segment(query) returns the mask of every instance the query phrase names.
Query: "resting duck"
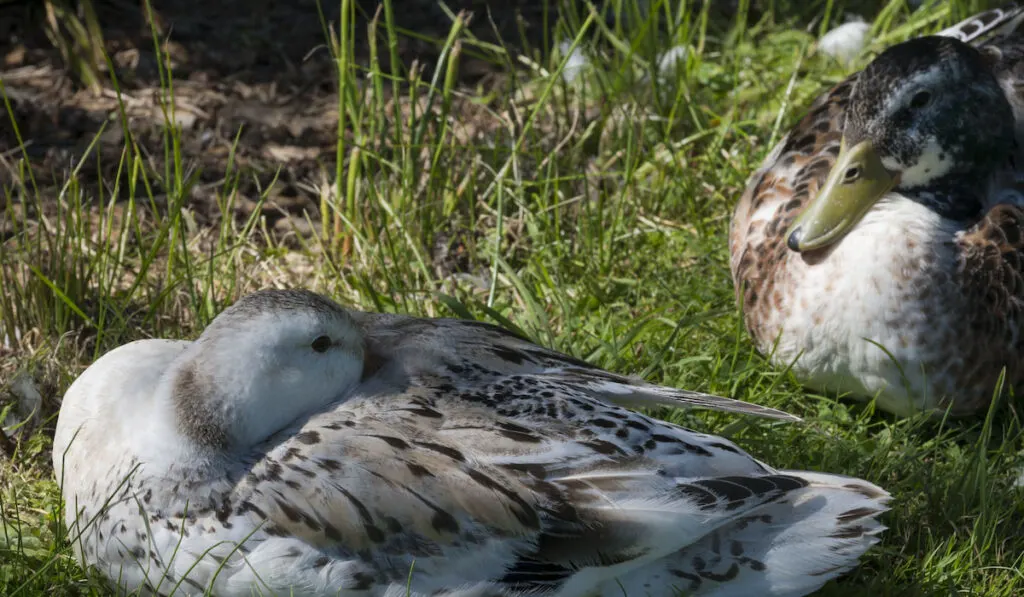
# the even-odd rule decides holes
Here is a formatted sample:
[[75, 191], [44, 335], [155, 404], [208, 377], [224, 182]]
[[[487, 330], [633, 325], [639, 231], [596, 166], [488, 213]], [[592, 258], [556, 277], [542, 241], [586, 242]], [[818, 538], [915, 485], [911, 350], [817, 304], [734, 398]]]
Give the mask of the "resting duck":
[[748, 329], [759, 349], [811, 388], [876, 400], [877, 407], [903, 416], [920, 410], [965, 415], [988, 407], [1004, 367], [1008, 385], [1024, 382], [1024, 196], [1018, 182], [1024, 124], [1024, 38], [1012, 33], [1024, 16], [1022, 7], [988, 11], [934, 35], [913, 39], [885, 50], [866, 67], [823, 94], [753, 174], [732, 218], [730, 234], [731, 271]]
[[248, 294], [217, 317], [195, 341], [141, 340], [104, 354], [74, 382], [62, 400], [53, 451], [55, 473], [62, 489], [71, 541], [82, 563], [96, 567], [113, 585], [150, 595], [419, 597], [604, 596], [637, 595], [802, 596], [853, 567], [883, 529], [876, 517], [885, 510], [889, 494], [869, 482], [831, 474], [776, 470], [757, 461], [731, 442], [638, 414], [624, 405], [700, 407], [793, 420], [785, 413], [728, 399], [654, 385], [601, 370], [492, 326], [472, 321], [417, 318], [348, 311], [319, 294], [291, 289]]

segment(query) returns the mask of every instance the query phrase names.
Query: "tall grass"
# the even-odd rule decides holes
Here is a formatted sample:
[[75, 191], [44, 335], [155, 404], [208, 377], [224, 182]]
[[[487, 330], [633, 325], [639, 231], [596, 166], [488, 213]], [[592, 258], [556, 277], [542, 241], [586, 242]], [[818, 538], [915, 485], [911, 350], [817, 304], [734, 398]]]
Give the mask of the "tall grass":
[[[750, 172], [817, 94], [850, 71], [813, 51], [815, 36], [841, 18], [840, 3], [768, 3], [764, 18], [724, 21], [711, 4], [620, 0], [564, 13], [552, 29], [551, 46], [564, 42], [561, 53], [534, 48], [522, 54], [473, 38], [458, 14], [436, 65], [411, 73], [399, 60], [394, 0], [385, 1], [368, 32], [385, 43], [373, 48], [368, 66], [355, 64], [353, 5], [343, 0], [341, 22], [323, 22], [326, 40], [337, 65], [339, 123], [336, 162], [303, 184], [318, 197], [318, 213], [308, 214], [312, 234], [287, 243], [269, 229], [260, 209], [241, 219], [235, 216], [240, 184], [253, 174], [230, 163], [217, 194], [214, 225], [197, 226], [191, 196], [198, 174], [174, 124], [174, 73], [162, 62], [167, 126], [158, 152], [143, 149], [121, 114], [127, 135], [113, 176], [98, 181], [89, 153], [55, 180], [39, 180], [26, 153], [8, 160], [15, 183], [4, 187], [3, 214], [14, 230], [0, 244], [0, 340], [11, 346], [0, 354], [0, 388], [9, 388], [16, 372], [29, 373], [44, 391], [44, 412], [17, 432], [7, 430], [13, 456], [0, 461], [0, 595], [105, 594], [99, 583], [76, 565], [59, 519], [59, 493], [49, 465], [50, 434], [60, 394], [90, 361], [119, 344], [142, 337], [191, 337], [242, 293], [265, 286], [305, 286], [322, 291], [353, 307], [424, 315], [478, 318], [513, 327], [542, 343], [616, 371], [775, 406], [806, 417], [807, 424], [782, 427], [710, 413], [660, 412], [661, 416], [732, 437], [751, 452], [776, 466], [840, 472], [873, 480], [896, 495], [883, 542], [854, 574], [825, 588], [823, 595], [1017, 595], [1023, 593], [1024, 500], [1014, 486], [1022, 462], [1020, 421], [1012, 404], [1002, 404], [985, 420], [950, 423], [892, 419], [831, 397], [810, 394], [752, 350], [733, 300], [726, 243], [729, 216]], [[880, 11], [872, 49], [944, 26], [979, 7], [973, 2], [934, 3], [914, 13], [896, 0]], [[458, 83], [458, 64], [467, 53], [486, 54], [509, 66], [507, 88], [468, 89]], [[679, 60], [660, 70], [663, 54], [674, 46]], [[589, 63], [577, 72], [573, 50], [584, 52]], [[4, 93], [9, 125], [18, 125]]]

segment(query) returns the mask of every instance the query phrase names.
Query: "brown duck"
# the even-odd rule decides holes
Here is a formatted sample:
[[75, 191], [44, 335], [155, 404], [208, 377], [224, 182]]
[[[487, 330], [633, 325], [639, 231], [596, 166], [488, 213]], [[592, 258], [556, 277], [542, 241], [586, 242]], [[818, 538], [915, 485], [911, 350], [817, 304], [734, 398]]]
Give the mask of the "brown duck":
[[900, 415], [922, 410], [968, 414], [988, 407], [1005, 368], [1007, 386], [1024, 382], [1024, 186], [1018, 186], [1024, 136], [1024, 36], [1014, 32], [1024, 15], [1024, 8], [1012, 7], [985, 12], [932, 36], [920, 37], [894, 46], [816, 100], [807, 113], [751, 177], [733, 216], [730, 234], [731, 270], [748, 329], [759, 347], [779, 366], [789, 366], [805, 385], [818, 390], [876, 399], [877, 407]]

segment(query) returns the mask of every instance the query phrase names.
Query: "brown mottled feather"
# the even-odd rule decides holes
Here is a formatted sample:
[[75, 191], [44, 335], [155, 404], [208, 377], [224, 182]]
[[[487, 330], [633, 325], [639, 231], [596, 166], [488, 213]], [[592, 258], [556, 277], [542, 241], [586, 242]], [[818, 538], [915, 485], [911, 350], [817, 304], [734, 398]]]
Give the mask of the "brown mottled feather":
[[[339, 414], [303, 429], [317, 435], [317, 442], [304, 448], [302, 461], [273, 466], [273, 455], [253, 469], [253, 482], [237, 489], [238, 497], [261, 508], [271, 526], [317, 545], [327, 546], [339, 542], [356, 551], [375, 547], [437, 556], [437, 544], [447, 544], [460, 538], [471, 543], [482, 528], [504, 537], [521, 536], [538, 528], [538, 505], [521, 485], [496, 468], [481, 466], [467, 459], [457, 444], [445, 442], [421, 427], [425, 420], [409, 410], [397, 409], [389, 416]], [[285, 500], [291, 511], [281, 508], [282, 501], [260, 490], [266, 481], [294, 487]], [[344, 487], [330, 483], [337, 478], [346, 480]], [[500, 445], [501, 436], [491, 438]]]
[[964, 381], [973, 385], [991, 381], [992, 369], [1007, 365], [1007, 379], [1012, 382], [1019, 382], [1024, 364], [1024, 341], [1021, 326], [1024, 309], [1024, 211], [1011, 204], [999, 204], [989, 211], [982, 220], [964, 232], [956, 241], [958, 249], [958, 265], [953, 282], [962, 288], [966, 307], [963, 313], [969, 328], [974, 331], [974, 346], [969, 347], [970, 353], [983, 358], [986, 366], [973, 368], [967, 374], [971, 379]]
[[[838, 155], [842, 132], [841, 125], [852, 87], [857, 79], [854, 74], [814, 101], [807, 113], [776, 146], [757, 172], [752, 175], [734, 213], [730, 228], [731, 267], [737, 295], [744, 309], [748, 331], [760, 342], [770, 342], [777, 330], [763, 325], [768, 318], [766, 312], [776, 308], [784, 298], [777, 284], [787, 275], [783, 268], [772, 266], [790, 259], [784, 236], [786, 229], [821, 187]], [[780, 203], [777, 216], [768, 221], [750, 221], [758, 209]]]

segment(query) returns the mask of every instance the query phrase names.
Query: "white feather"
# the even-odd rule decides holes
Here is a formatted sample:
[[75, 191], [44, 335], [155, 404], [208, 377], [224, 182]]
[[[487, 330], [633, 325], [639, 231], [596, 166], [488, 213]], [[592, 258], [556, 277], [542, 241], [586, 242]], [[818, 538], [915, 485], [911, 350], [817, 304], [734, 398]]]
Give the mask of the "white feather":
[[845, 23], [836, 27], [821, 37], [818, 43], [818, 51], [844, 62], [849, 62], [858, 56], [863, 50], [867, 42], [867, 36], [871, 26], [867, 23], [859, 20]]

